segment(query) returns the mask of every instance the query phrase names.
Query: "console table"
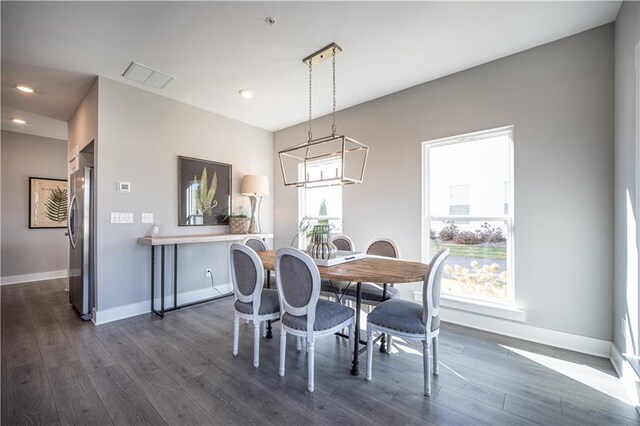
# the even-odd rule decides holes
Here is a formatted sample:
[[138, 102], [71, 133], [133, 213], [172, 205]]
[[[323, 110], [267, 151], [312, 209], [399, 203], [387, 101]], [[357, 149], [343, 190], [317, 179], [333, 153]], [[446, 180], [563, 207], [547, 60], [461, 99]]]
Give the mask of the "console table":
[[[263, 239], [273, 238], [273, 234], [267, 233], [259, 234], [207, 234], [191, 235], [144, 237], [138, 238], [138, 243], [144, 245], [150, 246], [151, 250], [151, 312], [163, 319], [165, 313], [217, 299], [225, 296], [218, 296], [204, 299], [179, 305], [177, 304], [178, 284], [177, 274], [178, 254], [178, 245], [183, 244], [189, 244], [219, 242], [238, 242], [247, 237], [257, 237]], [[168, 244], [173, 246], [173, 307], [165, 308], [165, 248]], [[155, 258], [157, 245], [161, 248], [160, 307], [159, 311], [155, 307]]]

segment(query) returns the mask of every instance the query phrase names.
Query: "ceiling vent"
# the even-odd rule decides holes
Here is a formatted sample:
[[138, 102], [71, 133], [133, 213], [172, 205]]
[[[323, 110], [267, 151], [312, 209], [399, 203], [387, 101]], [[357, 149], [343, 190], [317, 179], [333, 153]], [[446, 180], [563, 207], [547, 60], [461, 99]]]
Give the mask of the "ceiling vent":
[[149, 67], [133, 61], [127, 68], [123, 74], [123, 77], [158, 89], [163, 89], [169, 85], [174, 79], [174, 77], [164, 73], [160, 72]]

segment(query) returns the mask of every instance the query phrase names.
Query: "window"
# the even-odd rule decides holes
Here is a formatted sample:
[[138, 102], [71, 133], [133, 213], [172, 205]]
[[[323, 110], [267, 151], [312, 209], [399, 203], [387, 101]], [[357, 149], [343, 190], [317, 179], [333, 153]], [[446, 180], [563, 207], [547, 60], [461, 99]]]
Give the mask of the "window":
[[501, 303], [514, 303], [513, 255], [513, 156], [512, 127], [447, 138], [423, 143], [424, 194], [423, 199], [425, 216], [423, 234], [423, 257], [426, 262], [442, 248], [449, 248], [450, 252], [442, 278], [442, 293], [447, 296]]
[[[342, 185], [335, 185], [312, 188], [299, 188], [299, 223], [306, 217], [312, 225], [320, 220], [328, 220], [332, 227], [332, 234], [342, 234]], [[340, 166], [340, 158], [336, 159], [329, 159], [307, 164], [307, 173], [311, 176], [334, 176], [336, 168]], [[302, 234], [298, 240], [298, 245], [301, 249], [308, 243]], [[301, 164], [299, 173], [303, 173]]]

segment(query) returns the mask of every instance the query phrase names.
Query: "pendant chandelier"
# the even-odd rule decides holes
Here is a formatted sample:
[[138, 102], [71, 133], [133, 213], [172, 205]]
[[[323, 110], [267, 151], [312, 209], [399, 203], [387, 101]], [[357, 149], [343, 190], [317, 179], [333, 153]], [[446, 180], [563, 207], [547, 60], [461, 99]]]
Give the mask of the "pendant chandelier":
[[[337, 44], [333, 43], [302, 60], [308, 66], [309, 76], [309, 103], [308, 140], [299, 144], [283, 150], [278, 153], [285, 186], [303, 187], [307, 188], [362, 183], [368, 155], [368, 147], [352, 138], [337, 134], [336, 117], [336, 55], [342, 50]], [[313, 65], [332, 57], [332, 98], [333, 102], [331, 134], [317, 139], [313, 139], [312, 128], [312, 81]]]

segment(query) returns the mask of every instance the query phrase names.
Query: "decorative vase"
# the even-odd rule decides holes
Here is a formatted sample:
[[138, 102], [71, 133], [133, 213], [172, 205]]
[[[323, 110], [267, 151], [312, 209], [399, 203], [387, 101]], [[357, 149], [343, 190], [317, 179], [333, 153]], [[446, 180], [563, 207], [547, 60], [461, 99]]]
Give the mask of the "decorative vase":
[[323, 259], [331, 259], [336, 257], [338, 249], [330, 240], [330, 226], [327, 224], [318, 224], [313, 227], [312, 236], [312, 240], [307, 247], [307, 252], [312, 258]]
[[229, 217], [229, 233], [234, 234], [246, 234], [248, 226], [248, 219], [245, 217]]

